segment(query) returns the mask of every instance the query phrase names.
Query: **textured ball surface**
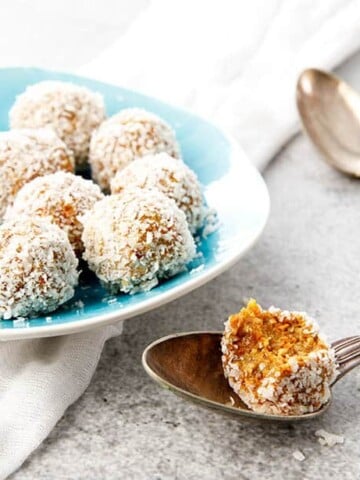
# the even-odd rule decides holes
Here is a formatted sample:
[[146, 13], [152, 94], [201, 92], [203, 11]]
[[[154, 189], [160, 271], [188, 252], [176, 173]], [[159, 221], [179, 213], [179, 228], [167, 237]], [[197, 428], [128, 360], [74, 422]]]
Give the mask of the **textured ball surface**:
[[74, 168], [74, 161], [72, 153], [51, 129], [21, 129], [4, 132], [0, 132], [0, 219], [4, 214], [7, 206], [12, 204], [14, 198], [23, 185], [37, 177], [55, 172], [59, 170], [73, 172]]
[[191, 232], [195, 233], [202, 225], [204, 215], [201, 188], [195, 173], [180, 160], [174, 158], [165, 153], [154, 154], [137, 159], [118, 172], [111, 183], [111, 192], [115, 194], [124, 192], [127, 187], [135, 187], [151, 189], [154, 188], [159, 190], [167, 196], [175, 201], [177, 205], [185, 214]]
[[25, 185], [19, 192], [12, 207], [7, 210], [5, 217], [7, 219], [15, 218], [17, 216], [36, 216], [44, 218], [57, 225], [67, 234], [70, 242], [76, 254], [80, 254], [83, 250], [83, 246], [81, 238], [83, 228], [79, 218], [92, 208], [95, 203], [103, 198], [100, 188], [90, 180], [86, 180], [79, 176], [74, 175], [70, 173], [58, 172], [57, 173], [40, 177]]
[[65, 233], [56, 226], [42, 219], [21, 218], [3, 223], [0, 228], [0, 319], [8, 319], [23, 316], [32, 316], [53, 311], [60, 305], [72, 298], [78, 279], [77, 267], [78, 263]]
[[165, 152], [177, 159], [180, 155], [174, 131], [166, 122], [154, 114], [144, 110], [133, 108], [135, 109], [126, 109], [106, 120], [92, 135], [89, 160], [94, 180], [107, 192], [110, 188], [110, 182], [116, 173], [122, 169], [136, 158], [155, 153]]
[[222, 358], [225, 375], [228, 379], [230, 385], [248, 407], [259, 413], [282, 415], [299, 415], [316, 411], [330, 399], [330, 386], [336, 375], [336, 366], [334, 352], [320, 334], [316, 323], [304, 313], [283, 311], [272, 307], [268, 310], [264, 310], [252, 299], [238, 314], [231, 315], [225, 325], [225, 330], [222, 340]]
[[94, 129], [98, 127], [105, 117], [105, 109], [102, 95], [95, 93], [84, 87], [67, 82], [55, 81], [44, 81], [28, 86], [24, 92], [18, 96], [9, 114], [11, 128], [26, 128], [51, 127], [73, 152], [75, 156], [76, 163], [79, 167], [83, 167], [87, 160], [91, 135]]
[[85, 250], [83, 257], [88, 262], [90, 269], [94, 271], [107, 288], [114, 293], [118, 292], [131, 293], [149, 290], [157, 284], [159, 279], [170, 277], [183, 270], [185, 266], [193, 257], [195, 253], [195, 245], [187, 224], [184, 213], [176, 206], [175, 202], [157, 190], [129, 189], [121, 195], [112, 195], [97, 203], [92, 210], [83, 219], [84, 228], [83, 239]]

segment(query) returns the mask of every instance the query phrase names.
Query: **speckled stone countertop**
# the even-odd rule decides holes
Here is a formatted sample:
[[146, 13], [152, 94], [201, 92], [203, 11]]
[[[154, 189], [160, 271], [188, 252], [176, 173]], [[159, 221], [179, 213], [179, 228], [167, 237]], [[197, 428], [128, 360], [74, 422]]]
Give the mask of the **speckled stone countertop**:
[[[232, 269], [202, 288], [163, 308], [126, 322], [123, 335], [107, 342], [91, 385], [79, 401], [70, 408], [45, 442], [31, 456], [11, 480], [114, 480], [200, 480], [269, 480], [313, 480], [332, 478], [351, 480], [360, 478], [360, 369], [351, 373], [335, 387], [333, 406], [319, 421], [291, 426], [247, 423], [227, 418], [188, 403], [161, 389], [148, 378], [141, 366], [141, 354], [146, 345], [158, 337], [178, 331], [201, 329], [220, 329], [227, 314], [238, 310], [244, 297], [254, 296], [265, 308], [272, 304], [283, 308], [305, 310], [317, 319], [323, 331], [332, 339], [360, 332], [358, 297], [360, 278], [359, 238], [360, 234], [360, 182], [340, 175], [322, 162], [304, 137], [298, 136], [271, 164], [265, 174], [272, 201], [272, 210], [268, 225], [258, 244]], [[99, 9], [100, 2], [89, 2], [86, 12], [81, 6], [83, 2], [49, 2], [38, 0], [28, 3], [23, 0], [6, 0], [0, 4], [0, 41], [4, 58], [19, 64], [30, 63], [56, 68], [72, 69], [85, 62], [116, 38], [137, 7], [147, 4], [146, 0], [127, 2], [111, 1], [112, 8]], [[345, 436], [345, 443], [331, 448], [321, 446], [313, 433], [320, 428]], [[342, 70], [360, 90], [360, 55]], [[294, 450], [299, 450], [306, 456], [302, 463], [293, 457]], [[34, 19], [38, 19], [39, 29], [34, 28]], [[64, 21], [67, 27], [67, 35], [63, 35]], [[44, 46], [43, 34], [49, 39]]]
[[[286, 479], [307, 480], [323, 478], [353, 479], [360, 478], [360, 369], [351, 373], [334, 388], [334, 402], [329, 411], [318, 421], [290, 426], [251, 424], [224, 417], [186, 402], [161, 389], [146, 376], [140, 364], [141, 353], [148, 343], [161, 336], [175, 332], [199, 329], [220, 329], [226, 315], [238, 309], [244, 297], [255, 296], [263, 306], [275, 305], [285, 308], [306, 310], [318, 320], [323, 331], [332, 339], [360, 332], [360, 316], [357, 296], [360, 289], [359, 237], [360, 233], [360, 182], [338, 174], [322, 162], [304, 137], [299, 136], [272, 162], [265, 175], [272, 199], [272, 212], [265, 233], [254, 249], [232, 269], [207, 285], [183, 298], [158, 310], [126, 322], [123, 335], [108, 342], [91, 385], [79, 401], [69, 409], [47, 440], [30, 458], [12, 480], [79, 479], [197, 480], [202, 479]], [[331, 448], [320, 445], [314, 433], [319, 428], [345, 436], [345, 443]], [[301, 462], [292, 457], [295, 450], [299, 450], [307, 457]]]

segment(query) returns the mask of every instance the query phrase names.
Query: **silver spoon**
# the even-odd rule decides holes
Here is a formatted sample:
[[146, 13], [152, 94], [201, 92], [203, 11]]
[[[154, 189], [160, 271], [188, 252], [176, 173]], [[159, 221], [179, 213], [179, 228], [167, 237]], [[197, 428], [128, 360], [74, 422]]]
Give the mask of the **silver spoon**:
[[326, 161], [335, 168], [349, 175], [360, 177], [360, 95], [342, 80], [331, 74], [317, 69], [307, 69], [299, 76], [297, 87], [297, 107], [305, 130]]
[[[290, 422], [301, 421], [315, 418], [321, 415], [329, 408], [331, 400], [318, 411], [302, 415], [290, 416], [259, 414], [249, 409], [237, 396], [229, 386], [222, 369], [220, 345], [221, 332], [190, 332], [167, 336], [155, 341], [146, 348], [142, 357], [143, 366], [150, 377], [164, 387], [186, 399], [206, 407], [212, 408], [224, 413], [255, 420], [260, 420]], [[333, 384], [341, 378], [348, 372], [360, 364], [360, 336], [352, 336], [333, 343], [339, 373]]]

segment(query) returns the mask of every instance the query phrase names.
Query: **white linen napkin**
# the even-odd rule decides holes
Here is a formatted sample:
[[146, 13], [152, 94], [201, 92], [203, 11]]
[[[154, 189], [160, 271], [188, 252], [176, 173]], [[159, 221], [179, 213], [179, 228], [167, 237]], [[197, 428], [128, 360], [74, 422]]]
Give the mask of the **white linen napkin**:
[[[179, 1], [153, 0], [147, 10], [140, 14], [127, 32], [111, 47], [91, 63], [81, 69], [82, 74], [138, 90], [195, 110], [227, 128], [236, 137], [259, 168], [263, 168], [276, 152], [298, 129], [294, 101], [295, 81], [302, 68], [313, 66], [331, 69], [356, 51], [360, 45], [360, 11], [357, 0], [295, 0], [291, 2], [271, 0], [241, 1], [237, 0]], [[91, 380], [105, 341], [110, 337], [121, 333], [121, 325], [111, 327], [103, 327], [89, 332], [54, 338], [0, 343], [0, 479], [4, 478], [19, 467], [26, 458], [46, 437], [71, 403], [81, 395]]]

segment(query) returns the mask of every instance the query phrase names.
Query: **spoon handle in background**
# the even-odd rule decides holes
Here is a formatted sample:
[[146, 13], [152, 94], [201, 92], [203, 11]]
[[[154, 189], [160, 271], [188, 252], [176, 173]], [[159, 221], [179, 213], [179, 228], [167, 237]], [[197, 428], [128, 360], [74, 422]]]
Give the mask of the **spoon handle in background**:
[[333, 385], [351, 370], [360, 365], [360, 336], [352, 336], [337, 341], [332, 344], [335, 354], [336, 361], [338, 365], [338, 374], [332, 385]]

